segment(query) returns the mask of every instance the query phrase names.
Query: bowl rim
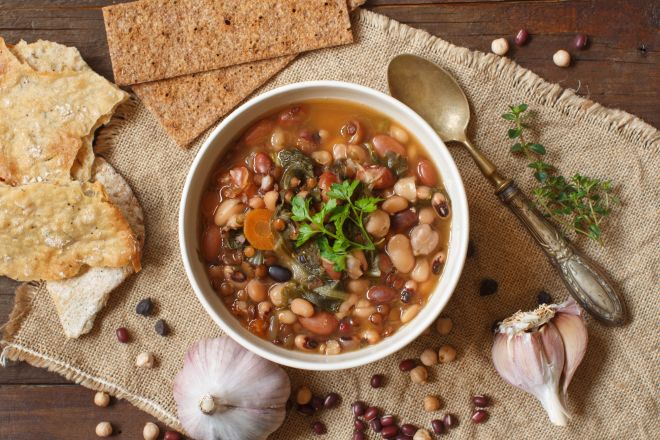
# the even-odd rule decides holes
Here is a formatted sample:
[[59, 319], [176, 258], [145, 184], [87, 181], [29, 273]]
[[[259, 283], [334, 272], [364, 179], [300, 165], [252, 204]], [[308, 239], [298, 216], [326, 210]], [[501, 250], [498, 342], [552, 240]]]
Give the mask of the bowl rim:
[[[198, 151], [191, 165], [183, 186], [178, 215], [178, 231], [179, 247], [183, 264], [189, 283], [206, 312], [223, 331], [245, 348], [258, 355], [279, 364], [301, 369], [321, 371], [346, 369], [365, 365], [384, 358], [407, 346], [435, 321], [453, 294], [463, 270], [467, 249], [469, 233], [469, 214], [466, 194], [461, 175], [445, 144], [425, 120], [406, 105], [391, 96], [374, 89], [354, 83], [329, 80], [317, 80], [291, 83], [273, 89], [253, 97], [234, 110], [213, 129]], [[352, 359], [341, 359], [342, 354], [329, 356], [315, 353], [303, 353], [304, 360], [294, 359], [259, 346], [251, 341], [250, 337], [259, 338], [241, 326], [240, 333], [226, 323], [207, 299], [194, 273], [191, 260], [195, 255], [188, 255], [186, 231], [188, 223], [186, 219], [186, 210], [189, 204], [194, 202], [189, 200], [190, 189], [198, 169], [221, 132], [243, 113], [263, 102], [291, 92], [311, 88], [337, 88], [351, 91], [383, 101], [387, 106], [394, 107], [416, 123], [416, 136], [418, 131], [423, 129], [438, 147], [438, 153], [446, 159], [444, 165], [451, 173], [455, 193], [451, 194], [452, 207], [460, 207], [461, 215], [459, 219], [461, 232], [457, 243], [452, 243], [455, 225], [452, 224], [452, 232], [450, 238], [455, 268], [451, 274], [444, 270], [441, 281], [435, 288], [424, 308], [431, 306], [437, 311], [428, 315], [420, 322], [421, 316], [417, 317], [400, 329], [393, 335], [374, 345], [374, 351], [364, 353], [368, 348], [346, 353], [358, 353], [363, 352], [365, 356], [359, 356]], [[437, 295], [442, 279], [447, 279], [444, 288], [450, 293], [444, 295]], [[214, 164], [226, 150], [226, 148], [213, 159]], [[272, 348], [290, 352], [291, 350], [272, 345]], [[374, 106], [354, 101], [372, 110]], [[426, 150], [432, 148], [420, 142], [421, 146]], [[387, 114], [387, 110], [373, 109], [378, 112]], [[453, 209], [452, 223], [455, 219], [456, 209]], [[443, 173], [443, 181], [450, 177]], [[328, 358], [339, 360], [327, 362]], [[335, 98], [339, 100], [348, 100], [343, 98]]]

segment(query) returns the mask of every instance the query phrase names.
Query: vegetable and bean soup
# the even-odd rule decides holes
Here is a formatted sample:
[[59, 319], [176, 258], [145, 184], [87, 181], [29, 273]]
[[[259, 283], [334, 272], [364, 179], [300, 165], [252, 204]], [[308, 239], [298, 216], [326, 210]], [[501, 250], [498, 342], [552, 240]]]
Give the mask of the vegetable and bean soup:
[[249, 331], [280, 346], [309, 352], [336, 354], [379, 342], [413, 319], [425, 304], [443, 270], [449, 240], [451, 209], [438, 172], [411, 132], [373, 110], [348, 102], [332, 100], [314, 100], [291, 105], [267, 116], [253, 124], [240, 138], [217, 166], [201, 202], [202, 226], [201, 253], [206, 262], [210, 282], [224, 303]]

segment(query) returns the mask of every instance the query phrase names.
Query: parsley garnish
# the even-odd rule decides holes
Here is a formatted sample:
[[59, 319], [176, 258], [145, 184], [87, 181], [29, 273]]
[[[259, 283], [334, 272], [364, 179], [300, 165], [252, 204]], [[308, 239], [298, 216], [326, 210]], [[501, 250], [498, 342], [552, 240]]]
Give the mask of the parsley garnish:
[[604, 220], [611, 212], [612, 205], [619, 203], [619, 199], [612, 195], [612, 186], [611, 181], [588, 177], [577, 173], [569, 179], [557, 174], [556, 168], [541, 159], [546, 155], [546, 148], [539, 143], [527, 142], [524, 137], [524, 130], [529, 127], [524, 121], [523, 113], [529, 108], [526, 104], [520, 104], [516, 106], [510, 106], [510, 112], [503, 114], [503, 118], [514, 123], [515, 127], [508, 130], [508, 138], [518, 140], [511, 148], [511, 152], [524, 155], [529, 161], [528, 167], [534, 170], [534, 177], [540, 183], [533, 191], [536, 203], [545, 216], [554, 220], [560, 224], [567, 230], [571, 230], [578, 234], [583, 235], [603, 246], [602, 231], [601, 227]]
[[[364, 223], [367, 214], [374, 212], [377, 208], [377, 203], [383, 199], [372, 197], [364, 197], [353, 201], [353, 196], [360, 181], [355, 180], [332, 184], [328, 194], [328, 201], [322, 205], [318, 212], [312, 213], [310, 206], [311, 198], [304, 199], [298, 196], [294, 197], [292, 201], [292, 219], [299, 223], [298, 237], [295, 243], [298, 248], [312, 238], [316, 239], [322, 257], [333, 263], [334, 270], [341, 271], [346, 270], [346, 257], [353, 250], [374, 250], [375, 246], [365, 228]], [[359, 242], [347, 232], [349, 224], [354, 224], [365, 243]]]

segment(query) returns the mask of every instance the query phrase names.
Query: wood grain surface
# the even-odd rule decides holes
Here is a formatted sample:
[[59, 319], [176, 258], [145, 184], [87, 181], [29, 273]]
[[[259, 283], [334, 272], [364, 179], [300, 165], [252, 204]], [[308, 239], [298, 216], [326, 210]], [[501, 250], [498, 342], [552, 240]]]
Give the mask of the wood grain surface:
[[[649, 0], [534, 0], [530, 1], [488, 0], [369, 0], [367, 8], [418, 28], [422, 28], [455, 44], [488, 52], [491, 40], [504, 36], [511, 40], [520, 27], [528, 29], [531, 35], [529, 43], [521, 48], [512, 47], [509, 56], [546, 79], [577, 90], [582, 95], [608, 106], [622, 109], [637, 115], [656, 127], [660, 121], [658, 48], [659, 44], [660, 3]], [[94, 427], [100, 421], [112, 421], [116, 434], [113, 438], [140, 439], [144, 423], [154, 419], [125, 402], [114, 401], [109, 408], [97, 408], [92, 404], [93, 392], [68, 382], [59, 376], [23, 363], [13, 363], [0, 371], [0, 439], [20, 440], [49, 439], [75, 440], [95, 438]], [[100, 7], [121, 1], [93, 0], [0, 0], [0, 35], [9, 43], [46, 39], [77, 47], [92, 68], [112, 80], [112, 73]], [[591, 42], [586, 50], [574, 51], [574, 63], [570, 68], [560, 69], [552, 64], [552, 54], [558, 49], [570, 47], [576, 32], [588, 33]], [[0, 277], [0, 323], [5, 322], [12, 306], [15, 282]]]

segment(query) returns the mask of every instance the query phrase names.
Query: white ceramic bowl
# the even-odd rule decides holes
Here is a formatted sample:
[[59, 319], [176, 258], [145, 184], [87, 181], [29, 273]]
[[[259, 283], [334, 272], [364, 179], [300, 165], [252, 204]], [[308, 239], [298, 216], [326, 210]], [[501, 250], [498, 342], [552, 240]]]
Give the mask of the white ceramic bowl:
[[[199, 300], [213, 320], [231, 337], [246, 348], [259, 355], [277, 363], [301, 369], [318, 370], [332, 370], [356, 367], [384, 358], [410, 343], [432, 324], [451, 296], [462, 271], [468, 243], [468, 207], [463, 185], [457, 168], [445, 145], [429, 125], [418, 115], [408, 107], [390, 96], [366, 87], [350, 83], [330, 81], [314, 81], [290, 84], [262, 94], [250, 100], [231, 113], [211, 134], [198, 153], [191, 167], [184, 186], [179, 215], [179, 238], [182, 257], [187, 275]], [[355, 351], [329, 356], [299, 352], [279, 347], [254, 335], [242, 327], [238, 320], [231, 314], [211, 287], [199, 250], [201, 227], [199, 210], [201, 198], [209, 178], [219, 159], [243, 131], [261, 116], [291, 103], [320, 98], [339, 99], [357, 103], [373, 108], [400, 124], [416, 137], [438, 168], [450, 199], [452, 208], [451, 231], [447, 261], [440, 281], [426, 304], [414, 320], [400, 328], [396, 333], [377, 344]]]

